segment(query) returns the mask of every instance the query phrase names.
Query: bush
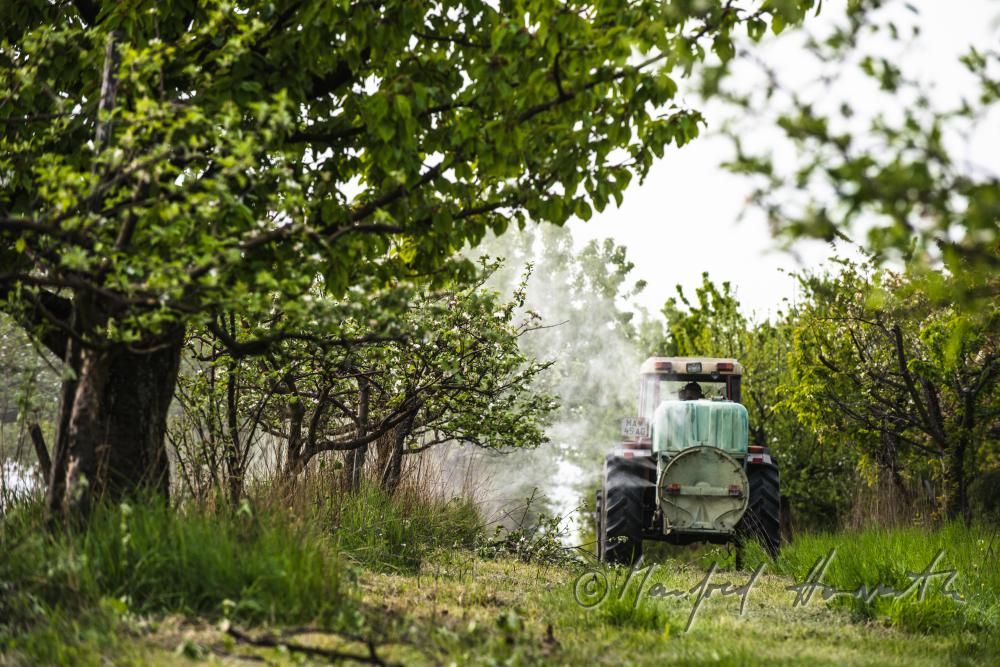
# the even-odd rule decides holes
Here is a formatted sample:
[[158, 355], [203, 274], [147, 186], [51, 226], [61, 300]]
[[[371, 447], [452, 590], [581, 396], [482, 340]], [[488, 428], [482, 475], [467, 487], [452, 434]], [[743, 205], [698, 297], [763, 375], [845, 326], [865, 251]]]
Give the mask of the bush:
[[477, 549], [478, 555], [485, 558], [512, 557], [524, 563], [539, 563], [553, 565], [566, 565], [578, 563], [582, 558], [578, 553], [578, 547], [568, 547], [564, 542], [569, 530], [564, 526], [565, 520], [561, 515], [549, 515], [540, 513], [533, 516], [533, 521], [527, 525], [522, 524], [512, 528], [501, 525], [497, 526], [491, 539], [482, 539]]

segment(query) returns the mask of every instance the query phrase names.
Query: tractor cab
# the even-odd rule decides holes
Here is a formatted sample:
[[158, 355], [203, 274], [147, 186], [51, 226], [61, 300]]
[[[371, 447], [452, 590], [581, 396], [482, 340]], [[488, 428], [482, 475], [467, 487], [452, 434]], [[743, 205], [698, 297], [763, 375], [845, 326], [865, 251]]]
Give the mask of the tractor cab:
[[741, 403], [740, 390], [742, 367], [735, 359], [720, 358], [668, 357], [650, 357], [641, 365], [638, 398], [638, 416], [648, 422], [652, 421], [655, 410], [664, 400], [684, 400], [683, 389], [692, 382], [698, 384], [706, 400], [726, 400]]

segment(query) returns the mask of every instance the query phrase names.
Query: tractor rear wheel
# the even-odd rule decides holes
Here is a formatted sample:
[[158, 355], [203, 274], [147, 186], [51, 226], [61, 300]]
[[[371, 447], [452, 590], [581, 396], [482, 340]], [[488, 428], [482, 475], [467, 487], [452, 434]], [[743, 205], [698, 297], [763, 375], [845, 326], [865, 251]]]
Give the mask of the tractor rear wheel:
[[776, 558], [779, 550], [781, 530], [780, 509], [780, 485], [778, 467], [772, 463], [751, 465], [746, 468], [747, 477], [749, 482], [749, 500], [747, 509], [737, 529], [740, 539], [752, 539], [759, 542], [771, 558]]
[[610, 456], [606, 459], [601, 494], [601, 513], [598, 541], [601, 552], [600, 559], [604, 562], [631, 565], [638, 561], [642, 553], [642, 538], [643, 510], [642, 493], [645, 485], [638, 466], [621, 457]]

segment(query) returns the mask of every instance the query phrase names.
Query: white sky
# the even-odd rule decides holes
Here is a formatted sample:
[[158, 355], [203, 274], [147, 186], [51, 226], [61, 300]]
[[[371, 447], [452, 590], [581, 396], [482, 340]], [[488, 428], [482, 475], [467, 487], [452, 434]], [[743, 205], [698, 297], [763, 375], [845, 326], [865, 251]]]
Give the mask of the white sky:
[[[655, 313], [680, 283], [690, 295], [706, 270], [715, 281], [731, 281], [746, 311], [764, 316], [795, 295], [794, 280], [781, 271], [819, 266], [832, 252], [828, 245], [817, 241], [801, 242], [795, 246], [795, 255], [779, 250], [763, 219], [752, 215], [737, 223], [751, 188], [749, 180], [730, 174], [717, 166], [731, 155], [728, 140], [711, 134], [714, 127], [732, 113], [732, 109], [700, 105], [692, 100], [691, 105], [703, 112], [709, 125], [699, 138], [682, 149], [671, 148], [653, 168], [643, 184], [632, 183], [619, 210], [612, 205], [585, 223], [576, 220], [569, 224], [578, 245], [595, 238], [611, 237], [627, 248], [630, 259], [636, 266], [631, 277], [649, 282], [638, 302]], [[916, 74], [935, 84], [936, 98], [951, 107], [968, 81], [956, 59], [973, 44], [983, 47], [998, 46], [1000, 5], [997, 0], [913, 0], [920, 16], [907, 13], [900, 19], [920, 24], [922, 34], [900, 63], [905, 74]], [[814, 67], [785, 33], [764, 49], [763, 55], [784, 82], [809, 81], [815, 77]], [[1000, 126], [976, 138], [968, 157], [1000, 174]], [[844, 2], [825, 2], [821, 16], [810, 20], [817, 29], [843, 16]], [[887, 38], [869, 44], [893, 48]]]

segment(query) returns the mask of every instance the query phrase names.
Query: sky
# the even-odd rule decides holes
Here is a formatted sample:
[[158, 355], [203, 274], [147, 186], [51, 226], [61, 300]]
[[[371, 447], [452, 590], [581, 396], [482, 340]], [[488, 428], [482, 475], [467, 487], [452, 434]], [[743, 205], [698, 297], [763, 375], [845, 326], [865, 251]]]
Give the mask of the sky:
[[[643, 184], [632, 182], [619, 209], [612, 205], [587, 221], [570, 222], [576, 244], [608, 237], [625, 246], [635, 267], [633, 277], [648, 282], [637, 303], [655, 313], [680, 283], [690, 295], [706, 270], [715, 281], [731, 281], [745, 311], [763, 318], [775, 312], [785, 299], [795, 300], [795, 281], [786, 272], [820, 266], [835, 250], [821, 241], [798, 242], [791, 253], [780, 250], [760, 215], [749, 215], [739, 221], [752, 186], [748, 180], [728, 173], [718, 166], [731, 155], [729, 140], [712, 133], [732, 111], [720, 105], [705, 105], [686, 100], [705, 115], [708, 125], [697, 140], [678, 150], [672, 146], [654, 166]], [[1000, 34], [1000, 3], [996, 0], [914, 0], [918, 15], [908, 11], [899, 20], [919, 23], [922, 35], [900, 55], [904, 72], [916, 72], [935, 85], [935, 100], [952, 104], [968, 82], [956, 60], [971, 44], [996, 47]], [[799, 56], [798, 36], [787, 33], [766, 43], [760, 56], [774, 67], [780, 79], [794, 85], [815, 79], [815, 64]], [[1000, 123], [968, 146], [969, 158], [1000, 174]], [[843, 14], [844, 2], [825, 2], [820, 16], [809, 20], [810, 28], [819, 32]], [[898, 50], [886, 37], [869, 42], [875, 49]], [[836, 252], [857, 257], [848, 247], [839, 247]], [[755, 138], [767, 141], [766, 133]], [[864, 105], [864, 98], [851, 101]]]

